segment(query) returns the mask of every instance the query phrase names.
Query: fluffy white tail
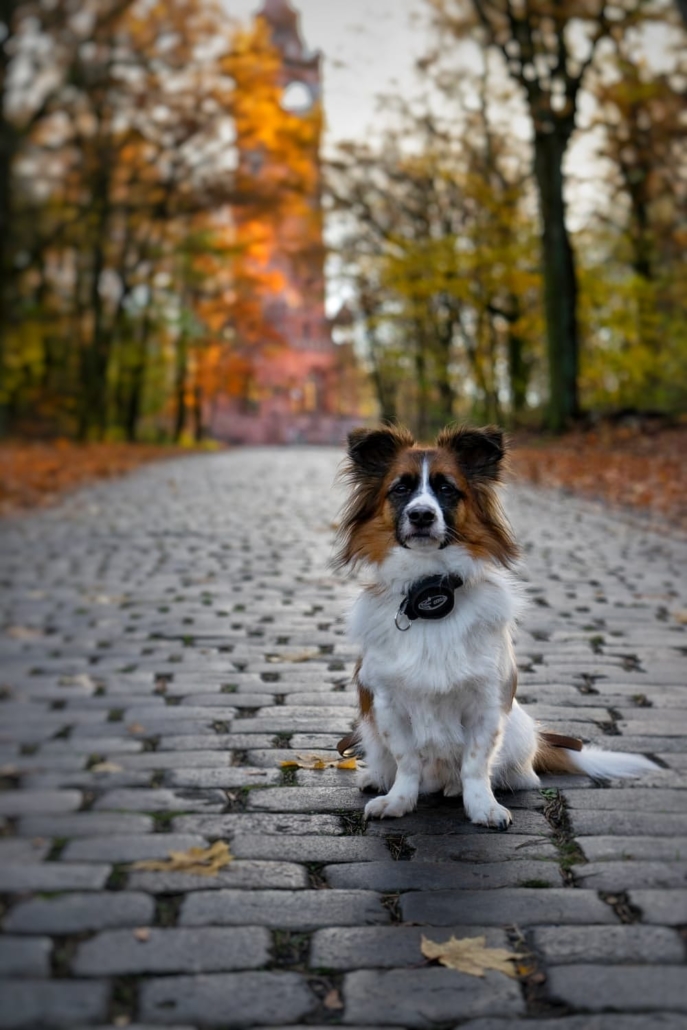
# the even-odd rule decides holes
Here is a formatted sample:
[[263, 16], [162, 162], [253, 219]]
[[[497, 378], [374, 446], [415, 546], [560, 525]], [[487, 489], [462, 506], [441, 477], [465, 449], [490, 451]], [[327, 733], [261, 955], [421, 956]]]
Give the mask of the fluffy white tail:
[[[600, 748], [592, 746], [581, 746], [581, 742], [539, 729], [538, 733], [537, 750], [534, 762], [536, 773], [557, 773], [585, 775], [598, 779], [641, 777], [660, 768], [657, 764], [640, 754], [604, 751]], [[570, 740], [570, 746], [565, 745]]]
[[604, 751], [600, 748], [585, 745], [581, 751], [572, 751], [568, 752], [569, 759], [575, 770], [594, 778], [628, 778], [639, 777], [659, 769], [658, 765], [641, 754]]

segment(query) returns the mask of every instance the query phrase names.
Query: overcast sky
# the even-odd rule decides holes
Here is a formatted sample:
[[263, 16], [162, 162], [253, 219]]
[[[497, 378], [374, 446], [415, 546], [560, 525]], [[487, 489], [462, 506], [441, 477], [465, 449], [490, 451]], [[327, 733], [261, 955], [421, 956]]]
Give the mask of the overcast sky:
[[[302, 34], [309, 49], [320, 49], [324, 55], [324, 99], [329, 137], [333, 140], [363, 137], [375, 119], [375, 96], [394, 87], [407, 94], [418, 90], [413, 70], [415, 59], [428, 49], [431, 37], [422, 0], [292, 0], [292, 6], [300, 12]], [[231, 15], [246, 21], [261, 5], [259, 0], [225, 0], [225, 7]]]

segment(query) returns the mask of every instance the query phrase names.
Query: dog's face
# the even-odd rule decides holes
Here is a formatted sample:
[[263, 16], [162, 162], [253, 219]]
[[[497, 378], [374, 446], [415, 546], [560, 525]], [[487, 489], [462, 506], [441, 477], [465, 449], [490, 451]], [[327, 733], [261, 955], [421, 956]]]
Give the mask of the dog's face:
[[347, 475], [352, 487], [351, 496], [341, 526], [342, 545], [339, 557], [340, 566], [359, 561], [380, 563], [394, 546], [414, 551], [440, 550], [453, 546], [463, 547], [473, 558], [490, 558], [508, 566], [516, 556], [516, 548], [495, 494], [505, 453], [503, 434], [497, 428], [475, 429], [449, 427], [440, 433], [435, 446], [430, 448], [418, 447], [410, 433], [398, 428], [354, 431], [349, 437]]

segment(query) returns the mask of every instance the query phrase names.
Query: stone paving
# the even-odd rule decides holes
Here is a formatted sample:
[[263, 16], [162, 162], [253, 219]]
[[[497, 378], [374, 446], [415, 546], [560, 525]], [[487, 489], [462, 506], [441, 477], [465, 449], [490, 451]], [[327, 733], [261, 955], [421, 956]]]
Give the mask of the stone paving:
[[[524, 548], [530, 606], [518, 644], [522, 699], [533, 714], [561, 732], [657, 757], [663, 769], [642, 782], [596, 786], [584, 778], [549, 780], [542, 790], [508, 796], [515, 823], [506, 835], [468, 826], [459, 799], [425, 799], [415, 815], [365, 826], [351, 771], [282, 769], [279, 762], [295, 752], [329, 755], [353, 718], [350, 676], [355, 656], [345, 637], [345, 611], [356, 588], [328, 571], [338, 494], [331, 485], [339, 456], [334, 450], [244, 451], [190, 458], [146, 468], [124, 480], [83, 490], [55, 509], [2, 523], [0, 726], [0, 886], [3, 936], [0, 940], [0, 1028], [80, 1027], [363, 1027], [573, 1030], [676, 1030], [687, 1027], [687, 626], [686, 543], [559, 494], [513, 487], [507, 502]], [[519, 982], [492, 970], [482, 979], [426, 963], [420, 952], [421, 934], [438, 941], [484, 933], [489, 943], [522, 953]], [[214, 877], [131, 868], [135, 862], [226, 840], [235, 858]]]

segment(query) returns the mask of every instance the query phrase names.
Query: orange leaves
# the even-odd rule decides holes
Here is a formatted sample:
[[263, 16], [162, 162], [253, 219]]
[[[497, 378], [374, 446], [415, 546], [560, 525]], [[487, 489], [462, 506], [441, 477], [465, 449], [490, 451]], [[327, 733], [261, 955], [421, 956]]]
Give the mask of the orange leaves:
[[92, 444], [78, 445], [61, 440], [50, 443], [8, 443], [0, 446], [0, 514], [19, 508], [30, 508], [50, 503], [59, 494], [91, 480], [119, 476], [145, 462], [178, 456], [179, 449], [125, 444]]
[[541, 486], [570, 489], [581, 495], [622, 506], [650, 511], [687, 528], [687, 428], [671, 429], [649, 435], [622, 427], [612, 428], [607, 426], [594, 433], [573, 433], [557, 441], [535, 446], [515, 446], [513, 453], [513, 467], [515, 475]]

